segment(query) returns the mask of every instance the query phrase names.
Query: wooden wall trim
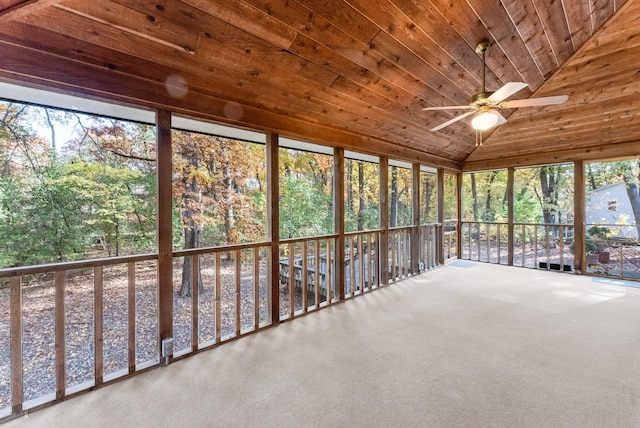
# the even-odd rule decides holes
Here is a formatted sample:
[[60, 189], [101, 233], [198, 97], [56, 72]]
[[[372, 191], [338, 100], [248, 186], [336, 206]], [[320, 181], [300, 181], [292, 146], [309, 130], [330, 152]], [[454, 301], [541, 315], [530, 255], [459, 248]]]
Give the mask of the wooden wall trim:
[[172, 248], [172, 215], [173, 211], [172, 200], [172, 146], [171, 113], [167, 110], [158, 110], [156, 115], [157, 161], [157, 213], [158, 279], [158, 304], [159, 326], [159, 355], [161, 355], [161, 340], [173, 337], [173, 284], [172, 277], [173, 271]]

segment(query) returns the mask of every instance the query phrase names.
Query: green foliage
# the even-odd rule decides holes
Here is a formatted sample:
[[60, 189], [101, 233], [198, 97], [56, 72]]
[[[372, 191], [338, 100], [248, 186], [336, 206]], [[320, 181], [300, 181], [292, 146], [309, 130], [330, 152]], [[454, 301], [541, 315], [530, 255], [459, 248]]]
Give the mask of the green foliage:
[[280, 237], [283, 239], [328, 234], [333, 233], [333, 213], [330, 208], [331, 197], [316, 186], [306, 177], [289, 176], [284, 178], [284, 183], [281, 183], [280, 214]]

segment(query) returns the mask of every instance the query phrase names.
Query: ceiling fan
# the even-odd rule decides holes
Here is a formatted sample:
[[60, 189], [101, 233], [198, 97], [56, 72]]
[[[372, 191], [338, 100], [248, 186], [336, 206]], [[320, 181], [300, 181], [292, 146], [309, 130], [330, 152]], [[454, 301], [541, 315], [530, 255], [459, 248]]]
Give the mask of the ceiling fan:
[[434, 132], [439, 130], [469, 116], [476, 114], [473, 118], [471, 122], [473, 128], [478, 131], [483, 131], [505, 123], [506, 119], [499, 113], [498, 109], [509, 108], [513, 108], [562, 104], [568, 100], [568, 96], [564, 95], [536, 98], [523, 99], [504, 101], [509, 97], [519, 91], [528, 86], [525, 82], [509, 82], [494, 92], [487, 92], [485, 86], [485, 70], [486, 66], [485, 57], [486, 51], [489, 46], [489, 42], [485, 40], [480, 42], [476, 48], [476, 52], [482, 55], [483, 64], [482, 73], [482, 91], [470, 98], [469, 105], [453, 106], [429, 107], [422, 109], [426, 111], [439, 110], [459, 110], [468, 109], [469, 111], [458, 116], [431, 129]]

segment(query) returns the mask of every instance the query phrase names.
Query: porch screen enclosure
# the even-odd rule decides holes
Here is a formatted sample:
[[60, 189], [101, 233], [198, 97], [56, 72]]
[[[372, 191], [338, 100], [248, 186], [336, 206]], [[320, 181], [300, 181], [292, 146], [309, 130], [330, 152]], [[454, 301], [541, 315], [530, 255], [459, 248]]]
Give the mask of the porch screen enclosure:
[[[170, 361], [372, 290], [442, 264], [443, 213], [437, 202], [443, 190], [443, 170], [252, 131], [208, 123], [162, 111], [148, 111], [43, 93], [39, 96], [57, 101], [55, 107], [6, 100], [0, 106], [0, 418], [9, 417], [162, 364], [161, 340], [174, 339]], [[72, 109], [81, 101], [86, 111]]]

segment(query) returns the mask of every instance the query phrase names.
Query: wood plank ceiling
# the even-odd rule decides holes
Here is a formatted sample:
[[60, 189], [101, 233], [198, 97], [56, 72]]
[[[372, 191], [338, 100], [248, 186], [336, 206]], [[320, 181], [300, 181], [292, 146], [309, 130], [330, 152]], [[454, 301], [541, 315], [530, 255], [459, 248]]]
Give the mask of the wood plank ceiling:
[[[630, 144], [638, 125], [638, 69], [640, 0], [273, 0], [34, 0], [0, 0], [0, 79], [56, 89], [68, 93], [107, 98], [181, 113], [375, 154], [380, 154], [452, 168], [496, 166], [501, 159], [523, 163], [523, 155], [600, 146], [611, 141]], [[485, 145], [476, 149], [475, 134], [465, 120], [434, 133], [429, 129], [452, 118], [457, 112], [424, 112], [423, 107], [462, 104], [481, 89], [482, 62], [474, 47], [483, 38], [492, 42], [487, 55], [487, 90], [494, 91], [507, 82], [525, 82], [529, 86], [512, 98], [569, 93], [570, 101], [562, 106], [504, 111], [509, 122], [485, 138]]]

